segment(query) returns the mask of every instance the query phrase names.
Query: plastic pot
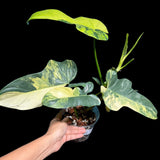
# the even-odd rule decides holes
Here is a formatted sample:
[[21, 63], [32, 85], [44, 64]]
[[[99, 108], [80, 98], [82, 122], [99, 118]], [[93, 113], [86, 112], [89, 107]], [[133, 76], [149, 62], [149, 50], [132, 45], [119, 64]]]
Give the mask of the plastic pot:
[[86, 132], [85, 132], [83, 137], [75, 140], [73, 141], [77, 142], [82, 142], [88, 139], [95, 125], [99, 119], [100, 115], [99, 109], [95, 106], [96, 107], [93, 107], [92, 111], [94, 112], [96, 117], [96, 121], [92, 124], [87, 126], [83, 126], [86, 130]]

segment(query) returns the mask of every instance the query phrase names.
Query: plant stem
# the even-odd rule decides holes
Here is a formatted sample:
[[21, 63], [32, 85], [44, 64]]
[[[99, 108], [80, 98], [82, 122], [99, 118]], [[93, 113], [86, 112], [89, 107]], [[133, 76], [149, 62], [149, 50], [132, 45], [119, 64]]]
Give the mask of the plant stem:
[[97, 96], [101, 94], [101, 92], [99, 92], [95, 94]]
[[97, 69], [102, 86], [104, 83], [103, 81], [101, 72], [98, 60], [97, 55], [95, 42], [95, 38], [94, 41], [94, 55]]

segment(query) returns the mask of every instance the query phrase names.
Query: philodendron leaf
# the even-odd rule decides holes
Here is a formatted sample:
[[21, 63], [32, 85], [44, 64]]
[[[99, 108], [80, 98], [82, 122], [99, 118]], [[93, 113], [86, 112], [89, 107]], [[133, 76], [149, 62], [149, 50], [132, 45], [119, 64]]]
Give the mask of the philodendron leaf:
[[13, 81], [6, 86], [1, 90], [0, 91], [0, 105], [3, 106], [15, 109], [24, 110], [30, 109], [42, 106], [42, 100], [46, 93], [50, 91], [51, 90], [56, 90], [60, 87], [64, 87], [65, 85], [70, 83], [75, 77], [77, 73], [77, 69], [76, 65], [73, 61], [69, 60], [66, 60], [62, 62], [58, 62], [53, 60], [50, 60], [47, 65], [42, 72], [27, 75], [17, 79]]
[[99, 85], [101, 85], [101, 81], [97, 78], [96, 77], [92, 77], [93, 80]]
[[157, 111], [153, 104], [152, 104], [150, 100], [149, 100], [145, 97], [137, 92], [137, 91], [132, 89], [132, 82], [127, 79], [118, 79], [117, 74], [118, 73], [114, 70], [110, 69], [107, 73], [106, 76], [107, 88], [106, 88], [103, 86], [101, 86], [101, 90], [103, 97], [103, 99], [107, 107], [112, 110], [117, 111], [124, 106], [128, 107], [133, 110], [149, 118], [153, 119], [157, 119]]
[[69, 87], [59, 87], [59, 88], [51, 90], [44, 96], [43, 101], [42, 100], [43, 105], [53, 108], [59, 108], [59, 109], [71, 107], [80, 106], [80, 105], [83, 106], [91, 107], [92, 106], [100, 105], [101, 102], [100, 101], [98, 97], [94, 95], [90, 95], [82, 94], [85, 92], [82, 92], [80, 88], [77, 87], [73, 89]]
[[83, 87], [83, 90], [79, 90], [81, 91], [81, 94], [87, 94], [93, 91], [94, 86], [92, 82], [88, 82], [84, 83], [83, 82], [81, 83], [75, 83], [69, 84], [69, 87]]
[[76, 25], [76, 29], [85, 34], [96, 39], [101, 40], [108, 40], [108, 31], [105, 25], [100, 21], [96, 19], [84, 17], [72, 18], [59, 10], [55, 9], [46, 9], [48, 10], [44, 10], [33, 13], [30, 18], [29, 18], [27, 22], [31, 21], [29, 20], [40, 19], [46, 19], [58, 21], [63, 22], [68, 24], [72, 24]]

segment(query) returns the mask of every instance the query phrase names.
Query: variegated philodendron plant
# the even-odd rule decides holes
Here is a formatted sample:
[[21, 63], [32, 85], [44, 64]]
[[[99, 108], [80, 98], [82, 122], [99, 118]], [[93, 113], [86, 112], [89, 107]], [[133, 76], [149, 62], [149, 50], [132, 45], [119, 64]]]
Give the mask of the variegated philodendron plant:
[[92, 82], [80, 83], [70, 83], [76, 77], [77, 71], [77, 67], [75, 63], [71, 60], [66, 60], [62, 62], [58, 62], [53, 60], [50, 60], [44, 69], [40, 72], [24, 76], [13, 81], [0, 90], [0, 105], [10, 108], [22, 110], [26, 110], [35, 108], [40, 107], [43, 105], [48, 107], [61, 109], [70, 107], [83, 106], [91, 107], [100, 105], [101, 103], [100, 99], [97, 95], [102, 95], [107, 110], [117, 111], [121, 108], [125, 106], [130, 108], [135, 111], [149, 118], [153, 119], [157, 119], [157, 111], [153, 104], [145, 97], [132, 88], [132, 82], [127, 79], [118, 79], [118, 72], [128, 65], [133, 59], [124, 64], [123, 64], [125, 60], [135, 47], [142, 36], [143, 32], [139, 37], [131, 49], [128, 52], [128, 38], [129, 34], [126, 35], [126, 40], [118, 66], [107, 71], [105, 81], [103, 80], [97, 57], [96, 49], [95, 44], [95, 39], [104, 41], [108, 40], [108, 31], [105, 25], [100, 21], [96, 19], [88, 18], [84, 17], [72, 18], [60, 11], [55, 9], [49, 9], [36, 12], [28, 19], [27, 23], [32, 20], [39, 19], [45, 19], [54, 20], [62, 22], [69, 24], [74, 24], [79, 31], [93, 38], [94, 38], [94, 54], [97, 68], [99, 76], [99, 79], [94, 77], [93, 79], [100, 85], [100, 94], [96, 95], [90, 94], [93, 90], [94, 86]]

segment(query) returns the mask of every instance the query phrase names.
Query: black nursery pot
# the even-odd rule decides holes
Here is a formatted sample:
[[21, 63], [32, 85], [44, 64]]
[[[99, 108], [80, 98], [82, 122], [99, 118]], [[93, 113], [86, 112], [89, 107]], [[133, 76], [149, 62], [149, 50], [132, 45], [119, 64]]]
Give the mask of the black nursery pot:
[[93, 111], [96, 117], [96, 121], [92, 124], [87, 126], [83, 126], [86, 130], [86, 132], [85, 132], [83, 137], [75, 140], [73, 141], [77, 142], [81, 142], [86, 141], [89, 137], [96, 123], [98, 122], [100, 115], [99, 109], [95, 106], [96, 107], [93, 107], [92, 111]]

